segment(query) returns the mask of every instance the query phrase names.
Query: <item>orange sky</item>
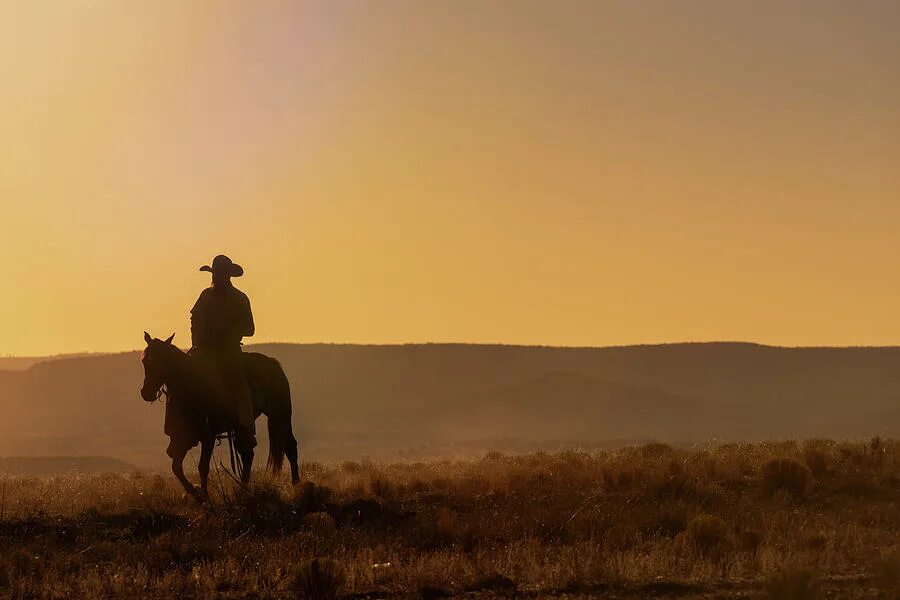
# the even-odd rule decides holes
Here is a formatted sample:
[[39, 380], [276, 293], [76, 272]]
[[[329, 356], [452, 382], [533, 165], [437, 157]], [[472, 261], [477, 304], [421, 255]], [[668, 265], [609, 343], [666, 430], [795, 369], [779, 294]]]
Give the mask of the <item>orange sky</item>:
[[900, 3], [885, 1], [697, 2], [507, 1], [251, 2], [63, 0], [0, 3], [0, 261], [6, 272], [0, 304], [0, 355], [138, 348], [144, 329], [188, 343], [188, 310], [208, 278], [196, 270], [218, 252], [228, 253], [248, 271], [238, 284], [253, 300], [259, 341], [454, 341], [594, 345], [693, 340], [747, 340], [786, 345], [900, 344], [900, 76]]

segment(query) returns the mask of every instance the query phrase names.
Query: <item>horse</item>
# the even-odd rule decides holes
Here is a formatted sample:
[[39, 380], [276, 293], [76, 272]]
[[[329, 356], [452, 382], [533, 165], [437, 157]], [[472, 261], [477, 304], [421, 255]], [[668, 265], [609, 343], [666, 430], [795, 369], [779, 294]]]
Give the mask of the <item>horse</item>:
[[[182, 351], [173, 344], [174, 334], [165, 340], [155, 339], [144, 331], [144, 338], [147, 345], [141, 356], [144, 372], [144, 381], [140, 391], [143, 401], [152, 402], [167, 394], [165, 433], [171, 437], [167, 453], [172, 460], [172, 472], [188, 493], [200, 502], [208, 497], [207, 488], [210, 463], [217, 436], [235, 429], [236, 423], [215, 409], [216, 402], [220, 401], [204, 367], [198, 359]], [[291, 426], [292, 403], [289, 383], [282, 367], [275, 359], [259, 353], [242, 353], [256, 419], [261, 413], [267, 416], [269, 443], [268, 467], [274, 474], [280, 472], [286, 455], [290, 466], [292, 484], [299, 485], [298, 445]], [[241, 482], [245, 487], [249, 482], [254, 455], [253, 445], [235, 435], [236, 449], [242, 463]], [[199, 490], [184, 476], [183, 461], [188, 451], [199, 443], [201, 447], [199, 464], [200, 484]]]

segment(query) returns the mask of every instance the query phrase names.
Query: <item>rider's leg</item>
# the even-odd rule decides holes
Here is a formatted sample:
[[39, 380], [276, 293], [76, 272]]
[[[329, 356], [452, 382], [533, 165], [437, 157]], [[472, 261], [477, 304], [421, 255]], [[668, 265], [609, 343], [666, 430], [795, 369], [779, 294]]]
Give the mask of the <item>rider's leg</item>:
[[237, 410], [238, 429], [244, 429], [247, 437], [247, 442], [252, 450], [257, 444], [255, 432], [255, 417], [250, 389], [245, 377], [241, 376], [235, 379], [233, 391]]
[[245, 442], [250, 444], [251, 449], [256, 446], [255, 427], [255, 417], [250, 388], [244, 371], [245, 367], [242, 354], [239, 348], [235, 351], [224, 352], [222, 356], [222, 374], [225, 384], [225, 393], [235, 420], [235, 432], [242, 430]]

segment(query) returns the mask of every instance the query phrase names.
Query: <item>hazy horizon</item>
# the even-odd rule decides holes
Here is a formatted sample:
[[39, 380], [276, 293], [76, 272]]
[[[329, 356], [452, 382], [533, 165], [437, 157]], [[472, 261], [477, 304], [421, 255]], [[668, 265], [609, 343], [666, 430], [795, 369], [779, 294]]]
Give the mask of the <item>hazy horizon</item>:
[[[372, 347], [435, 346], [474, 346], [493, 347], [601, 350], [608, 349], [673, 346], [708, 345], [742, 345], [785, 350], [816, 350], [887, 349], [900, 348], [900, 343], [894, 344], [806, 345], [788, 345], [742, 340], [682, 340], [677, 341], [642, 342], [625, 344], [591, 345], [578, 345], [527, 343], [448, 341], [410, 341], [388, 342], [338, 341], [253, 341], [244, 343], [245, 350], [257, 346], [347, 346]], [[127, 348], [108, 350], [89, 350], [43, 354], [32, 354], [26, 355], [6, 354], [0, 355], [0, 359], [21, 360], [36, 360], [60, 358], [83, 357], [135, 353], [141, 352], [143, 347], [136, 346]], [[186, 349], [189, 347], [175, 339], [173, 343], [180, 348]]]
[[[892, 434], [900, 418], [896, 400], [899, 349], [787, 349], [735, 344], [698, 344], [613, 348], [567, 348], [453, 345], [367, 346], [286, 344], [258, 348], [279, 361], [290, 382], [293, 401], [292, 422], [306, 458], [327, 456], [353, 460], [362, 456], [427, 446], [433, 453], [451, 451], [455, 444], [480, 444], [481, 450], [497, 449], [507, 443], [565, 442], [571, 445], [656, 439], [670, 442], [733, 441], [804, 437], [833, 437], [841, 440]], [[166, 461], [163, 427], [164, 406], [143, 401], [139, 392], [143, 368], [135, 354], [114, 354], [67, 360], [50, 360], [26, 368], [0, 368], [0, 396], [8, 418], [0, 426], [0, 455], [86, 454], [112, 456], [140, 465]]]

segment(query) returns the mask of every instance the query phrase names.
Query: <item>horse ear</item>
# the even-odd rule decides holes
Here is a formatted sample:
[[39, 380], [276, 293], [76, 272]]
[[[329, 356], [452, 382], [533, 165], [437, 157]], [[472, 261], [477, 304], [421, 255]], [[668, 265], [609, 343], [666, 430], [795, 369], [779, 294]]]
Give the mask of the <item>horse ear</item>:
[[170, 337], [165, 340], [165, 341], [167, 344], [171, 344], [175, 336], [175, 333], [173, 333]]
[[152, 338], [149, 333], [148, 334], [145, 330], [144, 334], [144, 338], [145, 342], [149, 345], [152, 340]]

